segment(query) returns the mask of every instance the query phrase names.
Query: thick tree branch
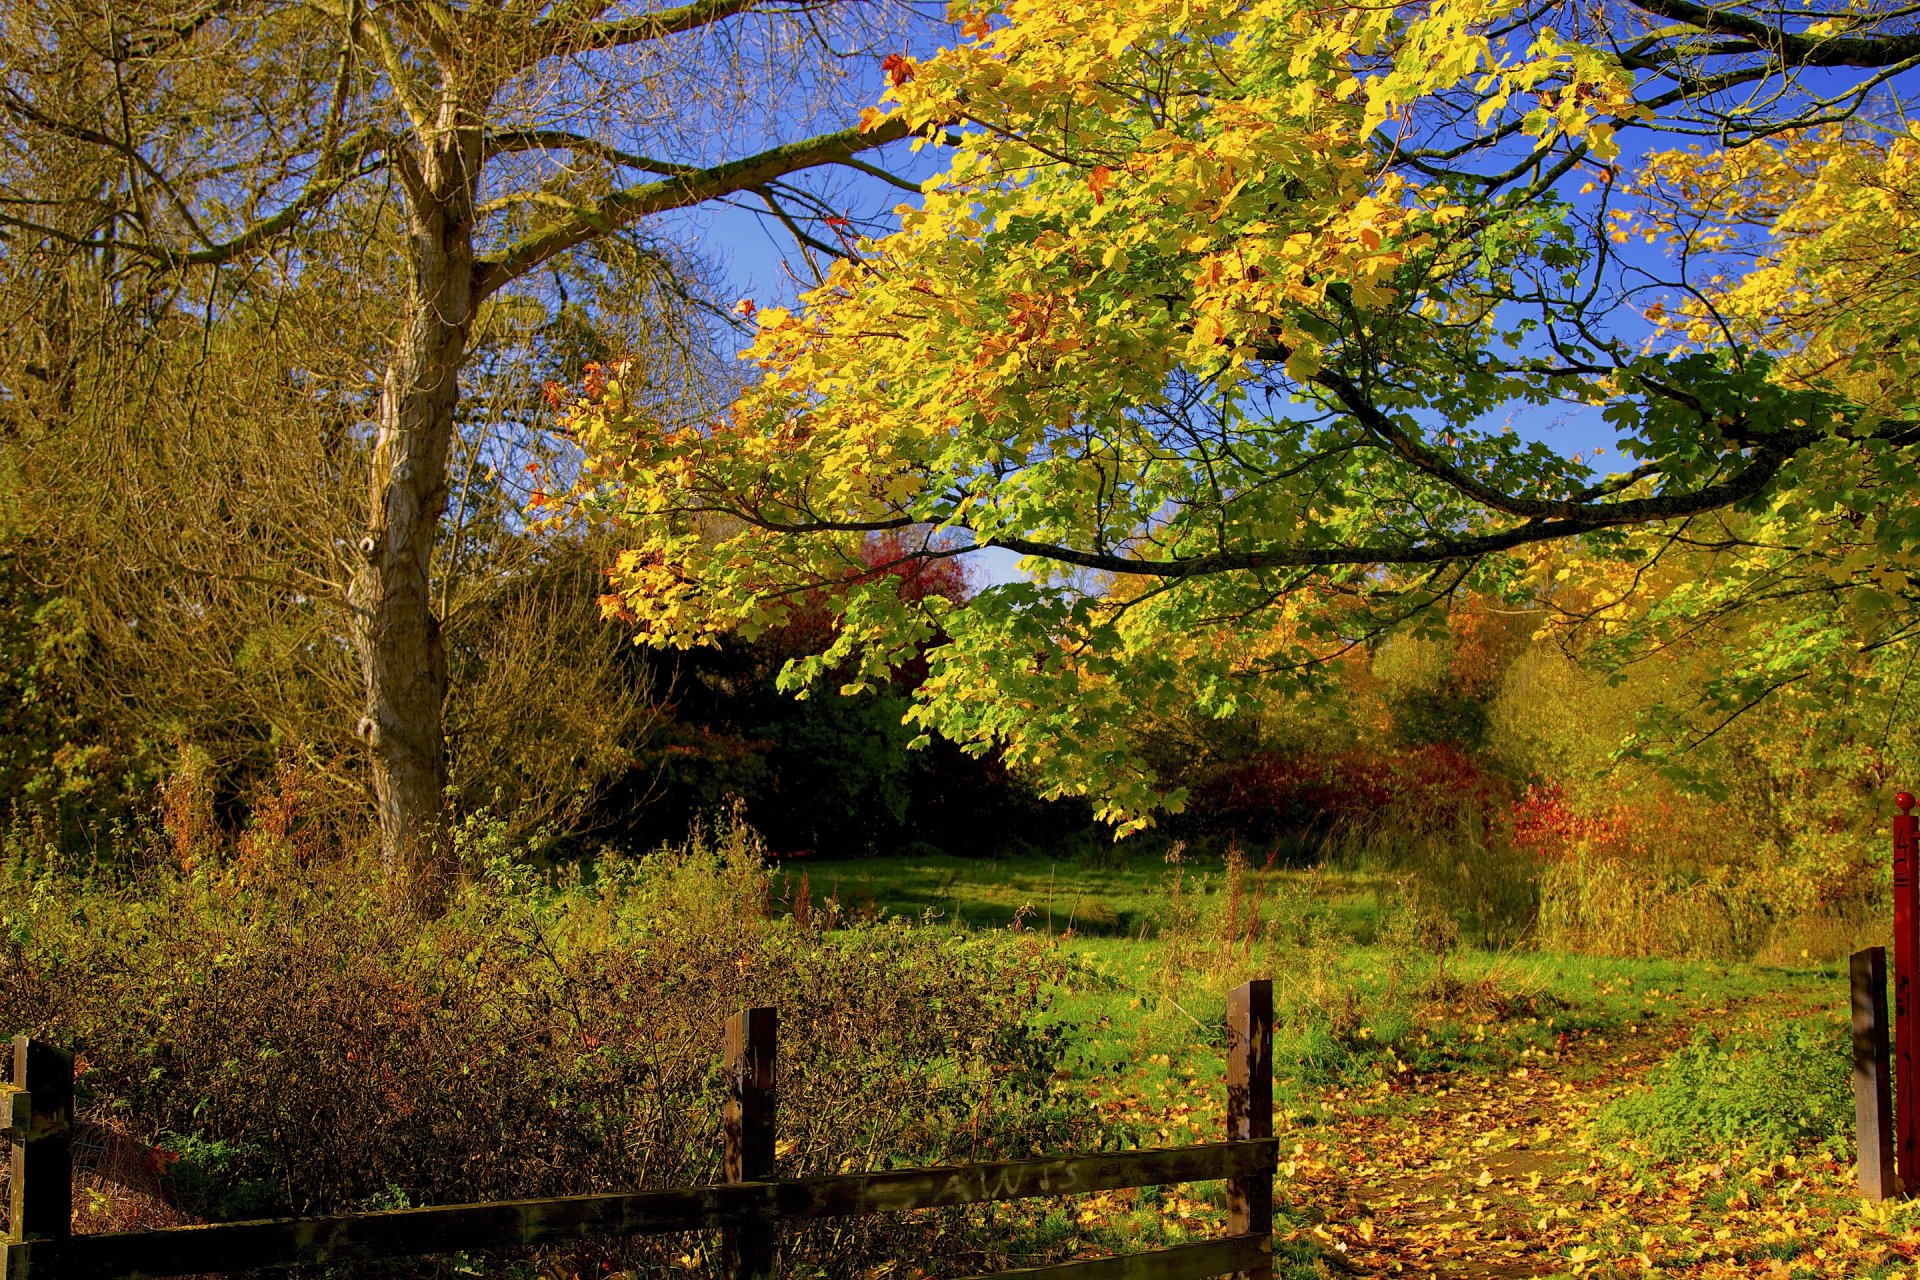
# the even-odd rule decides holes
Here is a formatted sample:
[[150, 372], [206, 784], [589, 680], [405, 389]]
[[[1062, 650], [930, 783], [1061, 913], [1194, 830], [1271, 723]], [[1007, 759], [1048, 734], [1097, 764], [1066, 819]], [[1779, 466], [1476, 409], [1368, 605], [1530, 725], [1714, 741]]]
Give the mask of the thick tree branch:
[[788, 173], [840, 162], [909, 135], [909, 127], [897, 118], [888, 118], [870, 130], [849, 129], [788, 144], [748, 157], [630, 187], [612, 194], [567, 219], [531, 233], [498, 255], [475, 264], [475, 295], [483, 297], [568, 249], [654, 213], [689, 207], [719, 197], [753, 190]]
[[1920, 34], [1869, 36], [1814, 36], [1789, 32], [1761, 19], [1734, 9], [1695, 3], [1691, 0], [1634, 0], [1635, 7], [1668, 19], [1683, 22], [1707, 33], [1737, 36], [1753, 42], [1757, 50], [1778, 54], [1791, 67], [1877, 67], [1903, 62], [1920, 55]]
[[[1476, 476], [1441, 457], [1418, 438], [1401, 429], [1390, 416], [1380, 410], [1350, 378], [1324, 370], [1311, 380], [1332, 393], [1343, 408], [1398, 456], [1418, 470], [1495, 511], [1527, 519], [1582, 519], [1593, 509], [1583, 496], [1604, 496], [1616, 490], [1601, 486], [1568, 500], [1539, 499], [1510, 494], [1479, 480]], [[1636, 480], [1658, 472], [1658, 467], [1642, 467], [1633, 474]], [[1789, 452], [1812, 442], [1813, 433], [1803, 433]], [[1769, 444], [1770, 437], [1752, 443]]]
[[599, 139], [565, 130], [549, 128], [527, 128], [489, 132], [485, 144], [485, 153], [489, 155], [551, 150], [563, 151], [604, 161], [622, 167], [666, 175], [683, 175], [699, 173], [698, 166], [660, 160], [619, 149]]
[[[820, 0], [693, 0], [683, 5], [610, 20], [583, 20], [578, 7], [560, 11], [533, 25], [529, 35], [525, 65], [549, 57], [564, 57], [659, 40], [714, 24], [750, 12], [766, 10], [800, 11], [821, 7]], [[593, 3], [583, 8], [597, 15], [609, 6]]]
[[1617, 503], [1588, 505], [1563, 518], [1537, 519], [1488, 534], [1397, 543], [1381, 543], [1328, 547], [1279, 547], [1243, 552], [1222, 552], [1188, 558], [1145, 560], [998, 535], [982, 540], [981, 546], [1000, 546], [1016, 552], [1098, 571], [1171, 579], [1193, 578], [1226, 573], [1297, 567], [1326, 568], [1425, 565], [1467, 560], [1606, 529], [1678, 519], [1724, 508], [1759, 494], [1800, 448], [1813, 442], [1813, 432], [1758, 452], [1739, 472], [1723, 481], [1687, 493], [1663, 495]]
[[[1818, 432], [1784, 434], [1757, 451], [1735, 475], [1695, 490], [1610, 503], [1555, 503], [1565, 514], [1533, 519], [1492, 533], [1392, 543], [1372, 543], [1327, 547], [1277, 546], [1248, 551], [1227, 551], [1182, 558], [1146, 559], [996, 533], [983, 534], [962, 521], [950, 525], [974, 534], [979, 548], [994, 546], [1084, 569], [1173, 580], [1270, 569], [1432, 565], [1471, 560], [1527, 546], [1607, 529], [1682, 519], [1721, 510], [1759, 494], [1799, 450], [1817, 441]], [[765, 531], [784, 535], [895, 530], [926, 522], [924, 516], [902, 515], [867, 521], [785, 520], [730, 502], [706, 509]], [[1588, 492], [1609, 492], [1603, 484]]]
[[231, 237], [194, 251], [167, 256], [157, 251], [152, 256], [168, 265], [208, 265], [226, 262], [252, 251], [297, 224], [302, 217], [325, 204], [332, 196], [351, 182], [374, 171], [363, 164], [369, 156], [392, 150], [391, 140], [381, 131], [368, 129], [349, 140], [337, 161], [316, 174], [300, 193], [274, 214], [252, 223]]

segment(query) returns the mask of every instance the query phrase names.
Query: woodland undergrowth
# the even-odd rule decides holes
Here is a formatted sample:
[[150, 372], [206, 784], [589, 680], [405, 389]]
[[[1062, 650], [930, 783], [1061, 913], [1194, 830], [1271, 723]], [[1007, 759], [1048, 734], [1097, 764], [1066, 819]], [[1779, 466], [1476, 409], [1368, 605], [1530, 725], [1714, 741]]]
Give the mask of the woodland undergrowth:
[[[647, 858], [547, 876], [516, 863], [470, 831], [465, 859], [476, 868], [433, 915], [379, 889], [374, 869], [344, 860], [296, 862], [285, 843], [255, 838], [244, 855], [83, 874], [19, 856], [0, 867], [0, 1030], [38, 1034], [76, 1051], [84, 1154], [148, 1169], [143, 1204], [126, 1179], [90, 1178], [80, 1211], [84, 1229], [687, 1185], [720, 1180], [721, 1022], [737, 1008], [767, 1003], [780, 1009], [778, 1172], [791, 1176], [1095, 1149], [1125, 1132], [1099, 1122], [1089, 1099], [1059, 1082], [1064, 1032], [1046, 1017], [1061, 965], [1043, 938], [1011, 932], [966, 934], [894, 920], [810, 928], [781, 910], [754, 837], [726, 826]], [[958, 1272], [1057, 1255], [1074, 1243], [1070, 1224], [1033, 1220], [1014, 1230], [977, 1211], [857, 1218], [787, 1233], [793, 1274], [861, 1272], [897, 1255], [934, 1257]], [[568, 1250], [515, 1264], [556, 1274], [699, 1272], [714, 1264], [712, 1240], [674, 1238]]]

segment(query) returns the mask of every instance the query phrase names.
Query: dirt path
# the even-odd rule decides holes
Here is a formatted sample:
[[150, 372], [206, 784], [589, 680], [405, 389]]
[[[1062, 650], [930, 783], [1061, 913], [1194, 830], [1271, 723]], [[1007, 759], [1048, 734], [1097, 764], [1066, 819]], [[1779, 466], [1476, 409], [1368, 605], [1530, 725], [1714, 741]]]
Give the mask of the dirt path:
[[[1696, 1027], [1807, 1013], [1805, 997], [1794, 992], [1756, 997], [1731, 1009], [1664, 1011], [1623, 1033], [1566, 1037], [1553, 1051], [1525, 1056], [1522, 1065], [1494, 1076], [1457, 1073], [1329, 1097], [1337, 1124], [1298, 1132], [1288, 1180], [1292, 1202], [1320, 1223], [1309, 1234], [1356, 1275], [1457, 1277], [1463, 1280], [1508, 1280], [1579, 1273], [1601, 1256], [1578, 1242], [1609, 1226], [1631, 1226], [1633, 1213], [1672, 1198], [1670, 1190], [1621, 1185], [1582, 1136], [1594, 1114], [1686, 1041]], [[1633, 1270], [1655, 1272], [1656, 1259], [1644, 1256]]]

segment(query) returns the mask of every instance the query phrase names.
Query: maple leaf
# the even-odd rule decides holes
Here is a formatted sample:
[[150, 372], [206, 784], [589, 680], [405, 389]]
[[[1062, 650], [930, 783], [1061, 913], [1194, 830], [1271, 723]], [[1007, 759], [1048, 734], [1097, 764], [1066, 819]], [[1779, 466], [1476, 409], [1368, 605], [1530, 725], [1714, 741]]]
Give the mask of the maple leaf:
[[885, 56], [881, 65], [892, 86], [898, 88], [913, 80], [916, 70], [913, 60], [902, 54], [896, 53]]

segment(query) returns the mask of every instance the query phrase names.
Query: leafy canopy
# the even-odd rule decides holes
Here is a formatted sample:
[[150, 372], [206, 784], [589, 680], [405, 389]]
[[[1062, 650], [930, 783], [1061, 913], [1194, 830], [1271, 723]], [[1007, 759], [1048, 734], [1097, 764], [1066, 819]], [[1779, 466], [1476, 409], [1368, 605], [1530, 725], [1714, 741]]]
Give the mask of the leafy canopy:
[[[831, 647], [785, 672], [788, 687], [871, 685], [923, 651], [931, 668], [909, 718], [976, 751], [996, 746], [1055, 793], [1091, 794], [1122, 825], [1179, 800], [1130, 749], [1125, 724], [1179, 710], [1223, 716], [1471, 590], [1518, 596], [1553, 590], [1533, 549], [1572, 538], [1583, 555], [1641, 563], [1704, 522], [1796, 522], [1855, 500], [1862, 478], [1904, 475], [1915, 442], [1912, 402], [1824, 375], [1800, 330], [1768, 328], [1763, 297], [1747, 330], [1700, 330], [1715, 295], [1747, 289], [1733, 234], [1765, 201], [1735, 206], [1693, 193], [1663, 207], [1688, 225], [1660, 225], [1656, 177], [1685, 178], [1662, 131], [1709, 134], [1719, 155], [1779, 156], [1799, 126], [1879, 111], [1911, 42], [1897, 16], [1771, 27], [1773, 10], [1706, 10], [1675, 0], [1598, 8], [1456, 0], [1388, 7], [1278, 0], [1009, 3], [961, 14], [964, 42], [923, 61], [893, 58], [886, 121], [941, 130], [952, 159], [891, 236], [859, 241], [796, 312], [763, 310], [751, 355], [764, 374], [718, 423], [658, 430], [614, 380], [570, 414], [591, 459], [577, 497], [630, 532], [609, 602], [650, 645], [687, 646], [779, 625], [824, 593], [840, 623]], [[861, 554], [875, 532], [906, 533], [899, 556], [934, 561], [990, 544], [1023, 554], [1030, 581], [990, 586], [966, 602], [903, 599]], [[1542, 427], [1570, 411], [1602, 415], [1632, 465], [1611, 476], [1542, 442]], [[1916, 536], [1909, 498], [1878, 525], [1874, 546], [1909, 563]], [[1789, 272], [1803, 302], [1832, 282]]]

